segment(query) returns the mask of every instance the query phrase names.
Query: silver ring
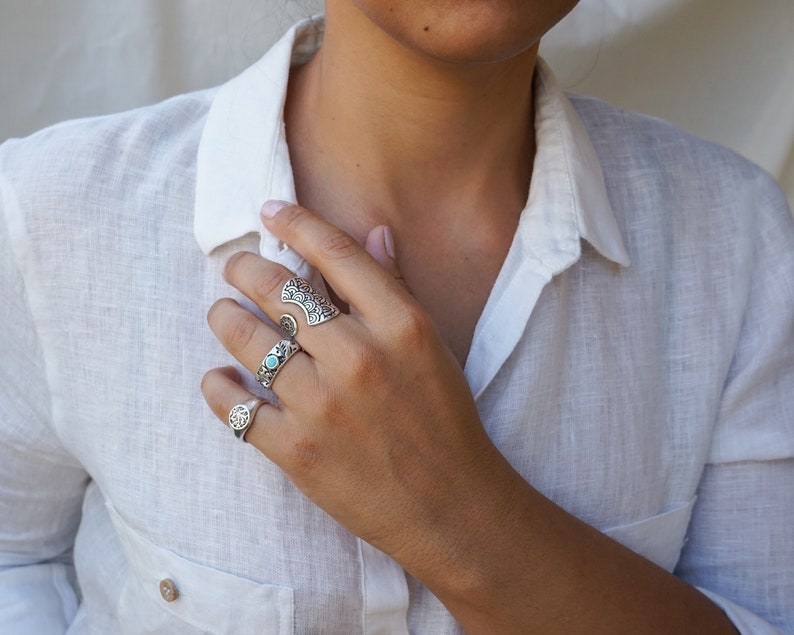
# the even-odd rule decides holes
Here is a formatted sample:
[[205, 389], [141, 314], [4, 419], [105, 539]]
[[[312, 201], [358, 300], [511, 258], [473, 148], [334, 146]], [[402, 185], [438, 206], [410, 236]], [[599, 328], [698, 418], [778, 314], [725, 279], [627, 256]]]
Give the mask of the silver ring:
[[285, 338], [276, 343], [266, 354], [256, 373], [256, 379], [264, 388], [269, 389], [279, 371], [292, 355], [302, 350], [301, 346], [297, 342], [290, 338]]
[[259, 398], [252, 398], [241, 404], [238, 404], [232, 407], [228, 416], [228, 422], [236, 437], [244, 441], [244, 437], [253, 420], [255, 414], [258, 409], [265, 401]]
[[281, 327], [289, 336], [294, 338], [297, 332], [297, 322], [293, 316], [289, 314], [285, 314], [280, 317], [279, 323]]
[[308, 325], [313, 326], [332, 319], [339, 314], [339, 309], [310, 285], [308, 281], [300, 277], [293, 277], [285, 283], [282, 289], [281, 301], [299, 305], [303, 310], [306, 316]]

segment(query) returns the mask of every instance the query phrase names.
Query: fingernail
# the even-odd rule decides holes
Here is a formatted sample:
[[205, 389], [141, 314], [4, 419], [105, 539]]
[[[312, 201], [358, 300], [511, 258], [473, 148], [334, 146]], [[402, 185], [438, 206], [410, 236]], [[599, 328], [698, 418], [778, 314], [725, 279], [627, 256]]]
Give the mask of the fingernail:
[[384, 246], [387, 254], [391, 259], [396, 259], [393, 238], [390, 228], [388, 226], [384, 226], [383, 233]]
[[261, 216], [266, 219], [272, 218], [282, 209], [291, 203], [285, 201], [279, 200], [270, 200], [264, 203], [260, 211]]

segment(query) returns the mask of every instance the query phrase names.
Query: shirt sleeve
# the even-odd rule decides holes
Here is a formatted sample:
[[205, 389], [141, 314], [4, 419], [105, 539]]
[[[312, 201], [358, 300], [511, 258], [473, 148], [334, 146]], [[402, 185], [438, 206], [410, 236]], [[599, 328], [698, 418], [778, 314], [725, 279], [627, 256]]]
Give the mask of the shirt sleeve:
[[80, 517], [82, 499], [87, 480], [87, 474], [64, 448], [54, 432], [44, 356], [37, 336], [21, 267], [13, 252], [24, 249], [21, 220], [12, 192], [0, 174], [0, 361], [0, 532], [0, 631], [6, 635], [64, 633], [74, 617], [79, 605], [70, 553]]
[[745, 228], [753, 237], [752, 260], [744, 300], [744, 316], [731, 367], [726, 378], [708, 460], [698, 490], [698, 496], [685, 546], [675, 574], [698, 587], [722, 608], [742, 634], [794, 633], [794, 222], [779, 188], [764, 175], [760, 175], [748, 197], [753, 211]]

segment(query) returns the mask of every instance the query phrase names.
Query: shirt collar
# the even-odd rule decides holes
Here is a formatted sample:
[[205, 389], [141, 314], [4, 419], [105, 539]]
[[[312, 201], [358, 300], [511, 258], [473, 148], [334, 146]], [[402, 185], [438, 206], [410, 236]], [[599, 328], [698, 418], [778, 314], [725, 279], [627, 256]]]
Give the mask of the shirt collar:
[[[194, 232], [199, 245], [206, 255], [220, 245], [250, 233], [262, 234], [262, 253], [278, 253], [278, 242], [261, 228], [258, 211], [263, 202], [270, 199], [296, 201], [295, 189], [286, 140], [283, 112], [290, 66], [308, 61], [320, 45], [324, 30], [323, 19], [311, 18], [299, 23], [289, 30], [263, 58], [217, 91], [209, 112], [198, 150]], [[521, 215], [517, 237], [552, 275], [564, 269], [579, 258], [582, 237], [610, 260], [628, 266], [629, 261], [608, 197], [599, 161], [582, 122], [545, 63], [538, 59], [535, 88], [535, 124], [537, 148], [527, 205]]]
[[258, 210], [266, 200], [275, 199], [296, 202], [295, 188], [287, 146], [283, 113], [290, 67], [304, 63], [319, 49], [324, 29], [323, 20], [309, 17], [295, 25], [256, 63], [218, 89], [209, 111], [198, 149], [194, 227], [195, 238], [205, 255], [219, 246], [249, 233], [261, 233], [263, 254], [278, 252], [278, 241], [262, 230]]
[[536, 151], [527, 205], [522, 213], [516, 238], [541, 264], [553, 276], [577, 261], [581, 252], [581, 239], [585, 239], [604, 257], [625, 266], [630, 263], [608, 195], [600, 162], [582, 121], [569, 99], [565, 96], [552, 71], [542, 59], [538, 59], [535, 84], [535, 117]]

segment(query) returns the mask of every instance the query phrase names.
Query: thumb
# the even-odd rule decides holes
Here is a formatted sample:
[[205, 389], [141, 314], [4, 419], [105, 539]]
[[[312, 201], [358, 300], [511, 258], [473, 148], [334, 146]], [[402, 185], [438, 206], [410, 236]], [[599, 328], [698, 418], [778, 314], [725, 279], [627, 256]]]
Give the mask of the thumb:
[[388, 226], [384, 225], [380, 225], [372, 229], [367, 236], [365, 243], [365, 249], [381, 266], [385, 270], [405, 286], [405, 281], [400, 271], [396, 260], [394, 244], [392, 234]]

